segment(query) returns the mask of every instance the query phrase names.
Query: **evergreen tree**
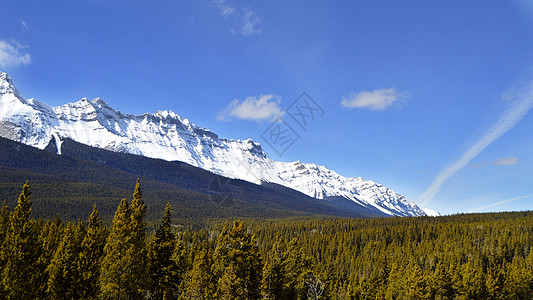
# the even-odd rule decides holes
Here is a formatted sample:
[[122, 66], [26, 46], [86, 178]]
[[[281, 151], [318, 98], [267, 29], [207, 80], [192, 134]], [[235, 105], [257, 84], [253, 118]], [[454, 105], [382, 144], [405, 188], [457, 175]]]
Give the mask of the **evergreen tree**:
[[306, 296], [305, 285], [306, 279], [313, 273], [311, 272], [312, 266], [311, 261], [303, 252], [296, 237], [289, 242], [285, 255], [285, 260], [283, 263], [285, 276], [284, 285], [284, 290], [283, 295], [284, 299], [304, 299]]
[[10, 225], [2, 247], [1, 258], [5, 263], [2, 274], [2, 285], [4, 292], [3, 296], [12, 299], [32, 299], [40, 297], [38, 287], [42, 284], [37, 281], [38, 277], [34, 274], [44, 271], [39, 269], [37, 264], [42, 248], [38, 241], [38, 233], [35, 227], [35, 223], [29, 219], [32, 203], [29, 198], [30, 194], [30, 185], [26, 182], [18, 199], [18, 203], [10, 217]]
[[260, 287], [262, 275], [262, 262], [258, 247], [254, 236], [247, 232], [242, 221], [235, 221], [232, 230], [227, 230], [229, 226], [226, 226], [218, 240], [214, 255], [215, 264], [213, 269], [218, 271], [222, 270], [222, 275], [219, 279], [218, 285], [217, 296], [222, 299], [258, 299], [260, 296]]
[[80, 299], [80, 291], [79, 284], [80, 275], [77, 267], [78, 263], [79, 249], [81, 242], [78, 238], [80, 224], [77, 227], [69, 224], [58, 247], [53, 259], [48, 267], [49, 276], [48, 283], [48, 289], [47, 291], [52, 299]]
[[279, 232], [273, 245], [263, 269], [263, 276], [261, 286], [263, 297], [267, 299], [282, 299], [284, 293], [285, 275], [284, 265], [286, 258], [286, 253], [283, 247], [283, 241]]
[[92, 212], [89, 217], [88, 228], [87, 232], [81, 243], [81, 250], [79, 254], [78, 272], [80, 277], [79, 287], [80, 291], [79, 293], [81, 299], [96, 299], [100, 292], [99, 280], [100, 274], [100, 267], [107, 235], [107, 231], [98, 217], [98, 212], [95, 204]]
[[467, 263], [461, 267], [461, 278], [459, 292], [461, 299], [483, 299], [486, 295], [486, 291], [485, 280], [483, 272], [475, 265], [473, 260], [469, 259]]
[[203, 248], [200, 249], [195, 257], [192, 268], [188, 273], [186, 278], [182, 285], [181, 290], [184, 292], [180, 295], [180, 299], [212, 299], [214, 296], [215, 284], [213, 283], [212, 266], [213, 263], [211, 254], [209, 253], [208, 249]]
[[104, 257], [102, 261], [100, 279], [101, 291], [103, 298], [122, 299], [139, 299], [145, 296], [146, 278], [146, 256], [145, 231], [146, 223], [143, 221], [146, 213], [146, 207], [142, 198], [142, 194], [138, 178], [133, 196], [133, 200], [131, 206], [129, 206], [127, 200], [123, 199], [118, 207], [113, 220], [112, 228], [104, 248]]
[[406, 295], [406, 299], [411, 299], [415, 300], [420, 299], [427, 299], [428, 297], [426, 287], [426, 282], [422, 271], [419, 266], [416, 262], [411, 262], [409, 269], [409, 275], [407, 283]]
[[131, 245], [129, 251], [132, 261], [137, 262], [131, 266], [132, 270], [132, 274], [136, 274], [135, 276], [131, 276], [130, 281], [131, 286], [135, 289], [138, 296], [144, 295], [147, 281], [145, 277], [147, 266], [146, 230], [146, 223], [144, 219], [146, 215], [146, 206], [142, 198], [142, 192], [139, 178], [137, 180], [130, 208], [131, 217], [130, 228], [131, 237], [130, 242]]
[[172, 232], [171, 221], [172, 209], [169, 203], [166, 205], [164, 216], [161, 223], [149, 245], [148, 256], [148, 264], [149, 290], [153, 298], [158, 299], [162, 299], [164, 294], [168, 298], [177, 298], [177, 288], [180, 282], [178, 281], [177, 266], [173, 259], [173, 253], [176, 247], [175, 235]]
[[172, 256], [172, 260], [176, 268], [173, 280], [177, 283], [177, 295], [181, 295], [183, 292], [183, 283], [187, 275], [189, 269], [188, 252], [180, 235], [176, 241]]
[[0, 245], [2, 244], [6, 237], [10, 222], [10, 212], [7, 205], [6, 206], [5, 200], [4, 202], [1, 209], [0, 210]]
[[100, 284], [102, 297], [105, 299], [135, 299], [137, 295], [137, 290], [131, 286], [130, 280], [133, 274], [132, 269], [136, 262], [134, 261], [130, 251], [131, 223], [130, 209], [126, 199], [123, 199], [118, 207], [112, 222], [112, 227], [107, 239], [104, 249], [104, 254], [101, 265], [100, 274]]

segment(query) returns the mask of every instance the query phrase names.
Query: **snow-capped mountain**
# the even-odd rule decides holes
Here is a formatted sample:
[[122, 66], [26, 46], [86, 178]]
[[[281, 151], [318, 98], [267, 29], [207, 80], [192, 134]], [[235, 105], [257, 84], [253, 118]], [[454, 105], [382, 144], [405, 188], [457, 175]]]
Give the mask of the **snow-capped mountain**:
[[0, 136], [42, 149], [52, 141], [56, 143], [58, 154], [61, 154], [61, 141], [66, 138], [85, 144], [118, 152], [124, 152], [172, 161], [181, 161], [227, 177], [241, 179], [255, 183], [268, 182], [280, 184], [319, 199], [335, 196], [341, 196], [367, 207], [374, 207], [389, 215], [408, 216], [423, 216], [427, 213], [403, 196], [380, 184], [357, 177], [347, 178], [325, 167], [310, 163], [275, 161], [269, 158], [258, 143], [251, 140], [240, 140], [219, 138], [214, 132], [195, 125], [171, 111], [159, 111], [154, 114], [132, 115], [116, 111], [100, 98], [92, 100], [84, 98], [76, 102], [53, 108], [35, 99], [26, 99], [16, 90], [8, 74], [0, 72]]

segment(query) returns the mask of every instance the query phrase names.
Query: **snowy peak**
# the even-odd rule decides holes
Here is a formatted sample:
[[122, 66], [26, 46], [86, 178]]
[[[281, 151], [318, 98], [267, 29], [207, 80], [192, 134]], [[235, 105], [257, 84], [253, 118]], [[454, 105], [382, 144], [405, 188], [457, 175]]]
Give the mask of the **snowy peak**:
[[240, 179], [259, 184], [266, 182], [280, 184], [316, 198], [343, 197], [366, 207], [377, 209], [389, 215], [408, 216], [416, 216], [427, 215], [424, 211], [403, 196], [380, 184], [358, 177], [345, 177], [325, 167], [311, 163], [293, 162], [283, 162], [271, 160], [263, 150], [260, 144], [252, 140], [223, 139], [210, 130], [195, 125], [187, 119], [182, 118], [172, 111], [162, 110], [137, 116], [123, 113], [114, 109], [101, 98], [89, 99], [83, 98], [78, 101], [55, 107], [51, 107], [35, 99], [26, 100], [18, 92], [7, 74], [0, 72], [0, 136], [43, 149], [54, 139], [59, 155], [61, 151], [61, 140], [68, 138], [80, 143], [117, 152], [123, 152], [172, 161], [181, 161], [227, 177]]
[[0, 72], [0, 94], [5, 94], [12, 93], [10, 94], [18, 93], [12, 82], [10, 77], [5, 73], [4, 72]]

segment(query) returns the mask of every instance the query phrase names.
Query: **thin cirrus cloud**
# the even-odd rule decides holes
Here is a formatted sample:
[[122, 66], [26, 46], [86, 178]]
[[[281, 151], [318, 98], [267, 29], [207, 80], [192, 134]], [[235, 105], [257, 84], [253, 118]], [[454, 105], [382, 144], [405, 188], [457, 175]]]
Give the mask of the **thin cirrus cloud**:
[[[504, 112], [496, 123], [494, 123], [484, 135], [460, 157], [452, 164], [440, 172], [423, 194], [419, 197], [419, 203], [424, 206], [431, 201], [441, 189], [445, 182], [457, 172], [468, 164], [482, 151], [516, 125], [521, 120], [522, 120], [533, 107], [533, 80], [527, 83], [512, 89], [512, 94], [508, 94], [506, 98], [511, 104], [509, 108]], [[509, 164], [518, 163], [518, 158], [507, 158], [494, 161], [493, 164]]]
[[219, 10], [222, 17], [223, 17], [229, 28], [229, 31], [235, 34], [239, 34], [247, 37], [261, 32], [261, 28], [259, 28], [261, 22], [261, 18], [254, 12], [250, 9], [247, 8], [241, 9], [236, 8], [225, 0], [214, 0], [213, 3]]
[[348, 97], [342, 99], [341, 104], [343, 107], [351, 109], [357, 108], [362, 109], [366, 109], [374, 111], [380, 111], [385, 110], [390, 107], [395, 103], [408, 97], [409, 93], [406, 91], [398, 91], [394, 88], [390, 88], [386, 89], [378, 89], [371, 91], [364, 91], [357, 93], [353, 93]]
[[489, 163], [479, 163], [471, 164], [470, 167], [472, 168], [476, 168], [483, 167], [487, 165], [496, 165], [500, 166], [515, 165], [519, 163], [519, 161], [518, 157], [508, 157], [504, 158], [500, 158], [496, 160], [488, 162]]
[[493, 161], [489, 163], [491, 164], [494, 165], [515, 165], [519, 163], [519, 161], [517, 157], [510, 157], [508, 158], [501, 158]]
[[525, 195], [517, 197], [510, 199], [500, 201], [490, 204], [478, 207], [473, 209], [468, 212], [470, 213], [477, 212], [491, 208], [498, 206], [515, 201], [517, 200], [526, 198], [531, 197], [533, 196], [533, 194], [527, 194], [529, 195]]
[[16, 41], [12, 40], [0, 40], [0, 67], [5, 68], [10, 68], [17, 67], [21, 65], [27, 65], [31, 63], [31, 56], [27, 51], [28, 47], [20, 44]]
[[255, 121], [274, 120], [279, 117], [282, 116], [283, 112], [279, 105], [282, 99], [278, 96], [270, 94], [266, 95], [261, 95], [257, 97], [248, 97], [241, 101], [237, 99], [233, 100], [228, 106], [218, 113], [217, 119], [223, 121], [228, 121], [234, 119], [238, 119]]

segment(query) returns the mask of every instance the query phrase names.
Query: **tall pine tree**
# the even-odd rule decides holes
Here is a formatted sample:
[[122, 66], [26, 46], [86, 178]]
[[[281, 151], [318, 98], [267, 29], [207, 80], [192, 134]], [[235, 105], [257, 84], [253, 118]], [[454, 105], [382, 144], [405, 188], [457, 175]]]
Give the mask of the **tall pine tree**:
[[1, 256], [5, 263], [2, 275], [2, 287], [5, 292], [4, 297], [12, 299], [33, 299], [39, 297], [39, 290], [40, 282], [35, 281], [37, 272], [43, 272], [38, 267], [37, 261], [39, 258], [42, 248], [38, 241], [38, 233], [35, 227], [35, 222], [29, 219], [32, 203], [29, 198], [30, 194], [30, 187], [28, 182], [26, 182], [18, 199], [18, 203], [10, 217], [10, 225], [3, 244]]
[[106, 228], [102, 224], [98, 217], [98, 212], [95, 205], [89, 219], [87, 232], [81, 244], [81, 250], [79, 254], [78, 272], [80, 277], [79, 282], [80, 295], [81, 299], [94, 299], [100, 294], [99, 282], [98, 282], [100, 275], [100, 268], [104, 247], [106, 242], [107, 232]]
[[118, 207], [114, 217], [111, 231], [107, 238], [107, 242], [104, 248], [104, 257], [102, 261], [100, 280], [102, 297], [106, 298], [119, 299], [138, 299], [143, 298], [146, 292], [146, 256], [145, 231], [146, 223], [143, 221], [146, 214], [146, 207], [142, 198], [142, 193], [138, 178], [133, 197], [132, 205], [128, 205], [127, 199], [123, 199]]
[[149, 290], [152, 296], [156, 299], [162, 299], [164, 294], [168, 298], [177, 298], [177, 288], [179, 284], [177, 273], [177, 266], [175, 262], [172, 258], [176, 245], [175, 236], [172, 232], [171, 221], [172, 209], [170, 204], [166, 204], [165, 213], [161, 223], [149, 245], [148, 256], [148, 262]]

